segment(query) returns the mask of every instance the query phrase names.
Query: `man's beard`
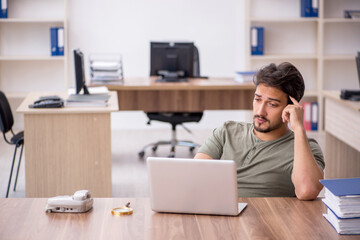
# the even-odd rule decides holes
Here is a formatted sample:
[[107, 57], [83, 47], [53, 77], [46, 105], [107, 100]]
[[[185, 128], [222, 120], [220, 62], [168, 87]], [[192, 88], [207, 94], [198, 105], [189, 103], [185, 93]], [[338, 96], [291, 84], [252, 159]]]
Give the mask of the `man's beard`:
[[[267, 133], [280, 128], [283, 124], [281, 120], [273, 126], [271, 126], [271, 122], [265, 117], [262, 117], [258, 115], [254, 115], [253, 120], [253, 125], [255, 130], [262, 133]], [[257, 118], [259, 118], [264, 120], [266, 121], [262, 123], [256, 123], [259, 124], [257, 127], [255, 120]], [[261, 126], [268, 122], [268, 124], [269, 124], [267, 128], [261, 128]]]

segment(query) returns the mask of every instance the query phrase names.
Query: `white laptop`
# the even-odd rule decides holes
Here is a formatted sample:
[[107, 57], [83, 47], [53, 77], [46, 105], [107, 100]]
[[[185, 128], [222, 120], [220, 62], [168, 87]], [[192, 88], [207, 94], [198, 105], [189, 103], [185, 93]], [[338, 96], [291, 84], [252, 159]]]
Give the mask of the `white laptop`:
[[149, 157], [147, 160], [150, 187], [151, 203], [152, 210], [158, 212], [186, 213], [199, 214], [224, 215], [237, 215], [246, 207], [247, 203], [238, 203], [237, 178], [235, 161], [227, 160], [208, 160], [192, 159], [170, 158], [163, 158]]

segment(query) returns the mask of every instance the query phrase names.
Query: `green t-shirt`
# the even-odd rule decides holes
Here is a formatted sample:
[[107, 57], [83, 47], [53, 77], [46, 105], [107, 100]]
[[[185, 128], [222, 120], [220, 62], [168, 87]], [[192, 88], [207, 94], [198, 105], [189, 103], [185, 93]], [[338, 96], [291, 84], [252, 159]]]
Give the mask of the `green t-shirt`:
[[[291, 179], [291, 175], [293, 167], [294, 153], [294, 133], [291, 131], [278, 139], [270, 141], [262, 141], [257, 138], [253, 131], [253, 124], [229, 121], [221, 127], [214, 130], [212, 135], [199, 150], [198, 152], [207, 154], [214, 159], [231, 160], [236, 161], [237, 169], [238, 193], [239, 197], [274, 197], [295, 196], [294, 186]], [[317, 164], [323, 169], [325, 166], [323, 154], [317, 142], [313, 139], [308, 139], [309, 144]]]

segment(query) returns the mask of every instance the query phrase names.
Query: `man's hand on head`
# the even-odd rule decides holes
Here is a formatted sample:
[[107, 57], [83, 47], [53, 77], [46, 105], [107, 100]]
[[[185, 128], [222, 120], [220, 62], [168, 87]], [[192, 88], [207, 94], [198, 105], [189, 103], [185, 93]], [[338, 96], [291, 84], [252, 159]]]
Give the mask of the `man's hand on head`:
[[303, 116], [304, 110], [297, 100], [290, 96], [289, 97], [293, 103], [294, 104], [290, 104], [285, 107], [282, 113], [282, 121], [285, 122], [289, 122], [291, 127], [292, 128], [294, 132], [298, 130], [304, 130], [303, 121]]

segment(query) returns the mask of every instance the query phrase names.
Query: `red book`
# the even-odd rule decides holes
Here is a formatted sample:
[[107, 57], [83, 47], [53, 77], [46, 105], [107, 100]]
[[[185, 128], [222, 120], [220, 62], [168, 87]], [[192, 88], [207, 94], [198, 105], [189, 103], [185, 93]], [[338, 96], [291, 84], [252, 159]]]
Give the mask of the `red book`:
[[311, 131], [311, 103], [309, 102], [306, 102], [302, 103], [302, 104], [304, 111], [303, 119], [304, 127], [306, 131]]

